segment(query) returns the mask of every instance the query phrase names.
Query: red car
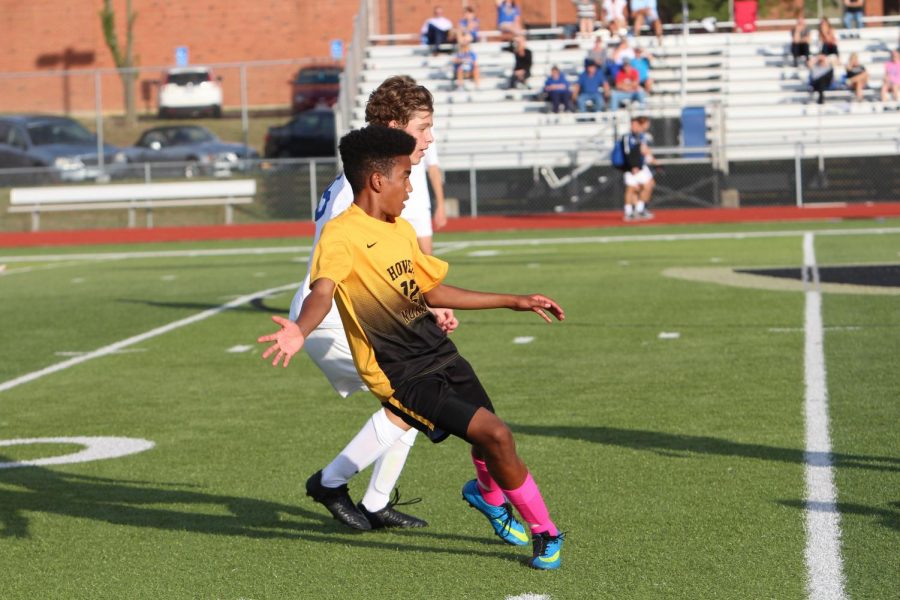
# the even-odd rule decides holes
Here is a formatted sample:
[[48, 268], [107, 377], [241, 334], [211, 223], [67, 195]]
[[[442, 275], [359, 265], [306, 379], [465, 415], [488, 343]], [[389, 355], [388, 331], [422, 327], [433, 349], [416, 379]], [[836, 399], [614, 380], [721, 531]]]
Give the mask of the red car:
[[292, 82], [292, 92], [291, 103], [293, 112], [298, 113], [315, 107], [321, 104], [332, 106], [337, 100], [340, 88], [340, 76], [343, 70], [341, 66], [333, 65], [319, 65], [301, 68]]

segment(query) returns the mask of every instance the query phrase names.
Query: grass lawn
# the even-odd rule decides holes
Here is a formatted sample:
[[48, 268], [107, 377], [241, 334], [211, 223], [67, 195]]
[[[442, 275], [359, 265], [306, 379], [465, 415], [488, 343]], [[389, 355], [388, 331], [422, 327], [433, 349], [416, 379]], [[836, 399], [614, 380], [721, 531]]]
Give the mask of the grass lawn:
[[[153, 449], [116, 458], [55, 465], [0, 469], [0, 598], [485, 599], [691, 599], [805, 599], [804, 293], [801, 287], [772, 289], [669, 276], [674, 271], [802, 266], [802, 230], [813, 231], [818, 265], [899, 264], [900, 238], [897, 221], [881, 222], [664, 227], [568, 232], [438, 235], [438, 251], [451, 265], [447, 283], [469, 288], [551, 295], [566, 308], [567, 321], [548, 325], [533, 315], [503, 311], [462, 312], [454, 340], [483, 382], [545, 495], [551, 514], [567, 535], [561, 570], [545, 574], [523, 566], [530, 549], [505, 546], [460, 498], [460, 487], [474, 475], [464, 442], [452, 439], [436, 446], [419, 436], [399, 484], [404, 496], [424, 499], [406, 510], [429, 521], [427, 529], [358, 533], [345, 529], [303, 494], [303, 481], [332, 458], [378, 406], [363, 393], [341, 401], [307, 357], [277, 371], [261, 360], [255, 337], [272, 330], [271, 314], [284, 314], [307, 266], [309, 239], [165, 244], [119, 247], [3, 250], [0, 313], [0, 463], [65, 455], [81, 448], [70, 440], [2, 446], [4, 440], [112, 436], [152, 440]], [[824, 344], [845, 586], [849, 598], [893, 600], [900, 585], [896, 556], [900, 541], [900, 454], [897, 353], [900, 328], [897, 288], [875, 292], [849, 287], [823, 292]], [[237, 296], [284, 287], [259, 300], [214, 312]], [[350, 493], [359, 500], [370, 474], [351, 480]], [[737, 235], [699, 239], [692, 233], [731, 232]], [[620, 233], [631, 241], [608, 241]]]

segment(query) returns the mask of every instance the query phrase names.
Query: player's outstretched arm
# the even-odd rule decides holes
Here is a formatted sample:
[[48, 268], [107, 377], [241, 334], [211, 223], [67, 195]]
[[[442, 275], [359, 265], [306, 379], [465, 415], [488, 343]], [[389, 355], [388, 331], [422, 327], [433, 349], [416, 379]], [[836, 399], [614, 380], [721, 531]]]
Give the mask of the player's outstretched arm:
[[299, 315], [296, 322], [275, 315], [271, 319], [282, 328], [278, 332], [257, 338], [258, 343], [274, 342], [263, 352], [262, 358], [267, 359], [274, 354], [272, 365], [276, 366], [283, 361], [282, 366], [287, 367], [293, 355], [297, 353], [302, 348], [306, 338], [321, 322], [330, 310], [335, 287], [334, 281], [326, 279], [319, 279], [312, 284], [311, 292], [304, 301]]
[[565, 316], [562, 308], [554, 301], [548, 297], [540, 294], [526, 295], [500, 294], [468, 290], [447, 285], [441, 284], [423, 295], [430, 306], [460, 309], [476, 309], [507, 308], [520, 311], [532, 311], [536, 313], [548, 322], [552, 322], [548, 312], [558, 320], [564, 320]]

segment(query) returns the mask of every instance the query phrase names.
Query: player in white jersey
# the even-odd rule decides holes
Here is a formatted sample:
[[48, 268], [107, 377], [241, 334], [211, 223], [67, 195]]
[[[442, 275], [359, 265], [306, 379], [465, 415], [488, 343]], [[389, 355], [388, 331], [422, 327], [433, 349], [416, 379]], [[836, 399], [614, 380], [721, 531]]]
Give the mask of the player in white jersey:
[[[416, 429], [405, 431], [390, 421], [383, 409], [379, 409], [334, 460], [306, 481], [307, 494], [327, 507], [336, 519], [355, 529], [394, 527], [419, 527], [427, 525], [425, 521], [395, 510], [399, 497], [390, 498], [415, 439]], [[437, 166], [437, 153], [427, 153], [433, 142], [432, 127], [433, 104], [430, 93], [409, 77], [399, 76], [388, 79], [371, 94], [366, 110], [366, 122], [400, 128], [417, 139], [416, 149], [411, 157], [414, 167], [410, 178], [413, 189], [401, 215], [414, 225], [421, 247], [430, 253], [432, 232], [431, 205], [426, 182], [426, 163]], [[307, 337], [304, 349], [342, 397], [367, 389], [356, 369], [339, 315], [333, 302], [330, 312], [314, 332]], [[315, 213], [316, 229], [314, 247], [318, 242], [325, 224], [348, 208], [353, 201], [353, 192], [345, 176], [341, 175], [324, 192]], [[366, 494], [358, 505], [352, 504], [347, 485], [349, 478], [375, 462]], [[295, 295], [291, 305], [290, 318], [296, 320], [305, 297], [309, 294], [309, 269], [303, 283]], [[445, 309], [432, 309], [438, 324], [448, 333], [458, 325], [452, 311]]]
[[[426, 150], [423, 159], [417, 164], [413, 165], [410, 180], [413, 189], [406, 202], [401, 216], [412, 224], [416, 232], [419, 245], [422, 251], [427, 254], [433, 254], [432, 238], [433, 230], [442, 228], [446, 223], [442, 177], [437, 151], [436, 142], [432, 142]], [[426, 174], [435, 194], [433, 206], [427, 189]]]

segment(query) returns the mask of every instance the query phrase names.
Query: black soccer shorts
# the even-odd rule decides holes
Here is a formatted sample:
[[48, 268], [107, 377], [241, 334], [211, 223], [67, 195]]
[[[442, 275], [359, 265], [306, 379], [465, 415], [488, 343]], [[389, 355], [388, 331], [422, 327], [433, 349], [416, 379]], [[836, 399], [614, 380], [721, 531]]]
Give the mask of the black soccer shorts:
[[439, 443], [451, 434], [471, 443], [467, 435], [468, 426], [478, 409], [482, 407], [494, 413], [491, 401], [468, 361], [458, 355], [439, 369], [411, 378], [396, 389], [392, 398], [385, 407], [409, 424], [427, 435], [432, 442]]

